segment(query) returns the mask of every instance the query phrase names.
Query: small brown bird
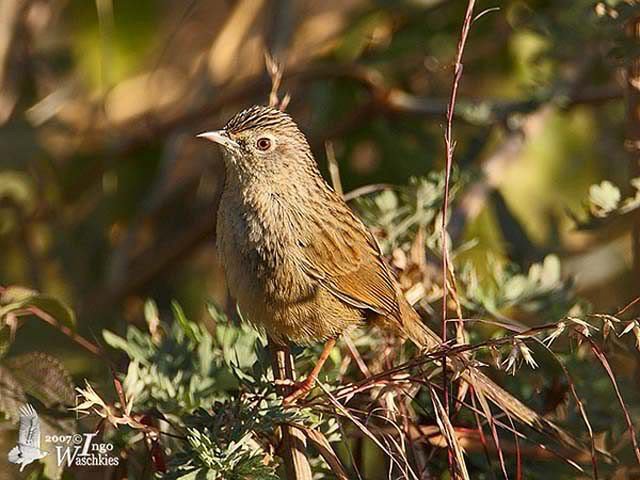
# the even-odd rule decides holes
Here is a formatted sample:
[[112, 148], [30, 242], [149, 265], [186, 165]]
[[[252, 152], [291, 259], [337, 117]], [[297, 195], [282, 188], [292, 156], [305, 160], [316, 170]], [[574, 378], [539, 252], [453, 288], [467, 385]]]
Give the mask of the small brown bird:
[[[309, 376], [287, 400], [292, 401], [310, 390], [337, 337], [349, 329], [362, 325], [374, 325], [411, 340], [421, 348], [432, 351], [441, 345], [441, 339], [426, 326], [401, 292], [398, 282], [386, 264], [374, 237], [321, 176], [306, 139], [289, 115], [271, 107], [255, 106], [236, 114], [222, 129], [197, 135], [223, 146], [226, 176], [217, 217], [217, 247], [230, 290], [245, 317], [279, 343], [310, 344], [325, 341], [325, 348], [317, 364]], [[464, 355], [456, 355], [447, 364], [473, 386], [476, 394], [486, 396], [510, 416], [537, 430], [574, 447], [581, 448], [570, 435], [523, 404], [470, 364]]]

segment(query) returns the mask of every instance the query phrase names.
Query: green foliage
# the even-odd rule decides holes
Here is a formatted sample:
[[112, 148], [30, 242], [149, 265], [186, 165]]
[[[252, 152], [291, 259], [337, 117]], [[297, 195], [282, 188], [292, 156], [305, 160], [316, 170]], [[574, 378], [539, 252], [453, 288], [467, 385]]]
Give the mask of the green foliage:
[[184, 464], [180, 465], [174, 475], [169, 475], [165, 478], [177, 478], [185, 480], [203, 478], [214, 480], [221, 478], [232, 480], [238, 480], [252, 478], [263, 480], [276, 480], [280, 477], [276, 475], [274, 466], [264, 464], [264, 460], [260, 452], [256, 452], [256, 447], [249, 442], [249, 434], [236, 442], [231, 442], [224, 450], [214, 443], [208, 431], [202, 435], [197, 429], [188, 429], [188, 441], [192, 449], [181, 454], [176, 457], [176, 462], [184, 461]]
[[[390, 253], [394, 248], [407, 248], [415, 236], [418, 229], [429, 226], [429, 233], [426, 239], [426, 246], [435, 250], [440, 243], [439, 230], [440, 225], [436, 222], [442, 207], [444, 187], [444, 173], [433, 172], [425, 177], [411, 178], [408, 185], [394, 189], [386, 189], [381, 192], [365, 197], [357, 198], [357, 206], [365, 222], [376, 231], [385, 233], [378, 237], [384, 252]], [[451, 200], [455, 199], [455, 194], [465, 182], [455, 172], [452, 176], [452, 187], [450, 195]]]
[[571, 282], [562, 278], [560, 259], [555, 255], [549, 255], [540, 263], [533, 263], [526, 274], [520, 272], [517, 266], [512, 264], [507, 265], [492, 258], [488, 259], [490, 277], [481, 279], [476, 271], [470, 263], [465, 264], [460, 273], [460, 282], [464, 289], [465, 307], [480, 314], [489, 313], [499, 318], [504, 318], [504, 312], [510, 309], [515, 308], [532, 313], [546, 313], [550, 321], [565, 315], [576, 301], [570, 289]]
[[175, 479], [277, 479], [276, 470], [278, 463], [273, 456], [272, 447], [276, 437], [278, 425], [296, 423], [319, 427], [330, 433], [335, 431], [335, 423], [306, 409], [285, 409], [282, 404], [282, 396], [276, 394], [273, 378], [267, 375], [267, 360], [262, 342], [256, 333], [244, 326], [232, 326], [218, 309], [210, 305], [209, 310], [216, 321], [215, 336], [198, 323], [189, 320], [176, 302], [172, 304], [174, 320], [170, 325], [156, 322], [157, 309], [152, 302], [147, 302], [145, 309], [148, 325], [153, 325], [162, 333], [154, 339], [153, 330], [143, 332], [131, 325], [125, 338], [103, 331], [104, 340], [114, 348], [124, 351], [131, 361], [123, 382], [124, 392], [134, 411], [160, 411], [165, 418], [171, 418], [173, 427], [184, 433], [185, 440], [168, 444], [172, 451], [168, 472], [162, 478]]
[[[124, 384], [127, 396], [134, 399], [136, 407], [144, 410], [156, 408], [165, 413], [179, 415], [211, 404], [216, 401], [226, 398], [239, 387], [238, 379], [234, 376], [231, 364], [240, 369], [252, 366], [257, 356], [246, 347], [254, 348], [258, 335], [246, 326], [235, 327], [226, 323], [218, 323], [215, 338], [202, 326], [187, 319], [179, 305], [173, 302], [174, 321], [170, 326], [163, 323], [157, 324], [158, 334], [155, 339], [150, 333], [144, 332], [133, 326], [129, 327], [124, 338], [105, 330], [102, 335], [107, 344], [126, 353], [130, 361]], [[156, 308], [149, 303], [146, 311], [148, 324], [155, 323]], [[219, 313], [212, 309], [221, 321]]]
[[211, 408], [212, 414], [203, 409], [197, 410], [185, 420], [188, 446], [176, 455], [170, 464], [171, 472], [165, 478], [178, 479], [201, 478], [196, 475], [206, 474], [202, 478], [238, 480], [252, 478], [268, 480], [280, 478], [275, 473], [277, 464], [264, 449], [260, 437], [273, 437], [278, 423], [289, 422], [301, 419], [291, 409], [283, 410], [281, 399], [272, 392], [266, 397], [243, 395], [239, 398], [215, 403]]

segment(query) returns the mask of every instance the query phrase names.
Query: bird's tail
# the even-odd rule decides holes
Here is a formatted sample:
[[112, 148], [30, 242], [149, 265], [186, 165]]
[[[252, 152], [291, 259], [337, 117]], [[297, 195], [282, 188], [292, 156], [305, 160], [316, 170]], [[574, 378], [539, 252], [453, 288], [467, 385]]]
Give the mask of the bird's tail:
[[[583, 452], [588, 451], [583, 443], [561, 428], [537, 413], [506, 391], [475, 367], [470, 366], [463, 354], [451, 355], [448, 365], [452, 368], [473, 388], [475, 395], [487, 398], [506, 414], [540, 433], [556, 440], [566, 446]], [[424, 324], [418, 314], [407, 302], [401, 309], [402, 317], [402, 332], [417, 346], [426, 350], [433, 350], [439, 348], [442, 343], [440, 338]]]
[[20, 451], [18, 447], [17, 446], [10, 450], [8, 457], [9, 462], [14, 463], [19, 463], [20, 459]]

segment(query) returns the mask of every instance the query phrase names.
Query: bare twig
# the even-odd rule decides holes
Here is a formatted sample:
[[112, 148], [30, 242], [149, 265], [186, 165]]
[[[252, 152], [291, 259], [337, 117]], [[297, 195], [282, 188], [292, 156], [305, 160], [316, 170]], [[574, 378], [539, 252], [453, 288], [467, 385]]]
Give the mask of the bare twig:
[[[560, 460], [580, 472], [584, 474], [585, 470], [580, 466], [578, 462], [583, 463], [589, 461], [589, 453], [582, 451], [578, 453], [572, 452], [573, 458], [569, 458], [564, 452], [560, 452], [544, 444], [535, 441], [530, 437], [514, 429], [508, 424], [495, 419], [495, 425], [505, 431], [517, 436], [520, 441], [533, 445], [538, 452], [536, 455], [540, 455], [540, 459], [547, 451], [552, 456]], [[327, 412], [328, 414], [343, 417], [349, 419], [358, 412], [352, 408], [349, 409], [349, 416], [343, 414], [342, 410], [333, 408], [324, 402], [313, 406], [318, 410]], [[430, 386], [438, 389], [442, 389], [440, 385], [434, 383], [430, 384], [421, 377], [411, 378], [412, 382], [419, 383], [428, 387]], [[466, 402], [462, 405], [475, 414], [482, 415], [483, 411]], [[447, 447], [445, 439], [437, 444], [443, 448]], [[507, 453], [514, 453], [514, 448], [507, 448]], [[372, 430], [378, 430], [378, 427], [372, 427]], [[428, 435], [433, 437], [433, 431]], [[438, 432], [440, 427], [431, 427], [437, 429]], [[469, 445], [463, 445], [465, 449]], [[363, 433], [364, 437], [369, 434]], [[363, 414], [366, 412], [359, 412]]]
[[[373, 432], [348, 409], [343, 406], [331, 393], [324, 385], [320, 384], [318, 385], [323, 389], [324, 393], [334, 408], [336, 413], [350, 420], [357, 428], [359, 430], [387, 455], [390, 461], [390, 467], [394, 465], [401, 469], [403, 468], [403, 462], [374, 435]], [[417, 476], [409, 466], [407, 465], [408, 478], [415, 480], [418, 480]]]
[[325, 436], [320, 432], [313, 429], [303, 428], [304, 432], [307, 436], [308, 439], [318, 451], [325, 460], [338, 480], [348, 480], [349, 477], [338, 457]]
[[593, 430], [583, 403], [577, 392], [574, 382], [567, 368], [557, 354], [543, 342], [534, 337], [533, 338], [550, 354], [551, 354], [561, 368], [568, 383], [572, 395], [578, 407], [580, 414], [587, 429], [590, 441], [592, 472], [592, 476], [594, 480], [598, 480], [597, 452]]
[[431, 399], [436, 413], [435, 417], [441, 432], [446, 439], [448, 450], [453, 456], [455, 460], [451, 469], [451, 478], [458, 479], [469, 480], [469, 476], [464, 458], [463, 452], [452, 425], [447, 412], [446, 413], [436, 393], [432, 388], [431, 393]]
[[291, 97], [287, 92], [281, 100], [279, 97], [278, 92], [281, 85], [284, 72], [282, 65], [277, 62], [267, 51], [265, 54], [265, 64], [267, 72], [271, 80], [271, 90], [269, 96], [269, 106], [276, 108], [282, 111], [286, 110]]
[[[522, 458], [520, 446], [518, 436], [514, 434], [514, 439], [516, 455], [516, 480], [522, 480]], [[515, 428], [513, 421], [511, 417], [507, 415], [507, 417], [512, 428]]]
[[639, 302], [640, 302], [640, 296], [635, 298], [635, 299], [628, 303], [619, 310], [618, 310], [614, 316], [619, 316], [626, 312], [628, 310]]
[[345, 201], [350, 201], [360, 197], [385, 190], [390, 189], [395, 189], [394, 185], [381, 183], [382, 184], [372, 184], [357, 188], [351, 191], [346, 193], [344, 196]]
[[[475, 4], [475, 0], [469, 0], [458, 44], [449, 103], [447, 108], [446, 125], [444, 137], [446, 153], [445, 187], [442, 214], [442, 222], [441, 227], [443, 285], [441, 334], [443, 343], [447, 343], [447, 308], [448, 278], [450, 267], [447, 238], [447, 227], [448, 207], [450, 191], [450, 178], [453, 160], [454, 145], [452, 138], [452, 126], [458, 89], [463, 70], [462, 57], [473, 17], [473, 11]], [[443, 366], [444, 412], [447, 418], [442, 420], [448, 422], [449, 410], [449, 395], [446, 363], [448, 358], [443, 355], [442, 362]], [[449, 443], [449, 465], [452, 478], [455, 478], [454, 459], [458, 457], [457, 451], [460, 449]]]
[[325, 148], [328, 167], [332, 183], [334, 189], [338, 195], [343, 196], [343, 191], [340, 176], [339, 166], [335, 155], [335, 151], [332, 142], [325, 142]]
[[103, 357], [104, 353], [99, 346], [91, 342], [64, 325], [63, 325], [50, 315], [44, 311], [36, 307], [30, 307], [26, 310], [31, 314], [39, 318], [57, 329], [77, 344], [96, 356]]
[[628, 409], [620, 391], [613, 371], [602, 349], [589, 337], [581, 334], [582, 338], [589, 343], [592, 351], [600, 362], [608, 376], [614, 389], [617, 398], [625, 418], [632, 448], [638, 463], [640, 464], [640, 447], [638, 443], [635, 429]]
[[[508, 478], [503, 451], [501, 445], [500, 439], [497, 432], [497, 423], [491, 411], [489, 404], [483, 394], [474, 390], [474, 395], [480, 405], [480, 409], [489, 423], [492, 437], [498, 457], [502, 473], [505, 479], [508, 480]], [[518, 436], [514, 433], [517, 432], [513, 428], [514, 436]]]
[[356, 346], [348, 335], [344, 335], [343, 340], [348, 349], [350, 354], [356, 363], [356, 364], [363, 375], [367, 377], [371, 375], [371, 373], [368, 367], [357, 350]]
[[[288, 480], [311, 480], [312, 476], [311, 469], [306, 456], [306, 441], [304, 431], [292, 426], [282, 425], [282, 444], [279, 453], [283, 459]], [[291, 382], [295, 380], [295, 374], [292, 356], [288, 348], [274, 343], [270, 338], [269, 340], [269, 346], [271, 353], [271, 358], [274, 377], [277, 381], [286, 382]], [[281, 396], [286, 396], [286, 386], [282, 385], [279, 387]]]
[[474, 419], [476, 423], [479, 442], [481, 446], [486, 459], [489, 470], [494, 480], [496, 479], [495, 473], [491, 467], [492, 463], [489, 450], [489, 446], [486, 439], [481, 420], [477, 408], [475, 396], [472, 394], [470, 398], [473, 408]]

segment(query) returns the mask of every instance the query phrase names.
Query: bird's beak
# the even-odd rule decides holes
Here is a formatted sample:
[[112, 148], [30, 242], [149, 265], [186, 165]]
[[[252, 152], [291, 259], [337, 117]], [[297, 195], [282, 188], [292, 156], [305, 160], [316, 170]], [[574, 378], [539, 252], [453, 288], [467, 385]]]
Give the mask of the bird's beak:
[[239, 144], [232, 139], [225, 130], [220, 130], [216, 131], [210, 131], [201, 133], [195, 136], [199, 138], [204, 138], [210, 141], [217, 143], [222, 146], [226, 149], [231, 150], [236, 150], [239, 148]]

